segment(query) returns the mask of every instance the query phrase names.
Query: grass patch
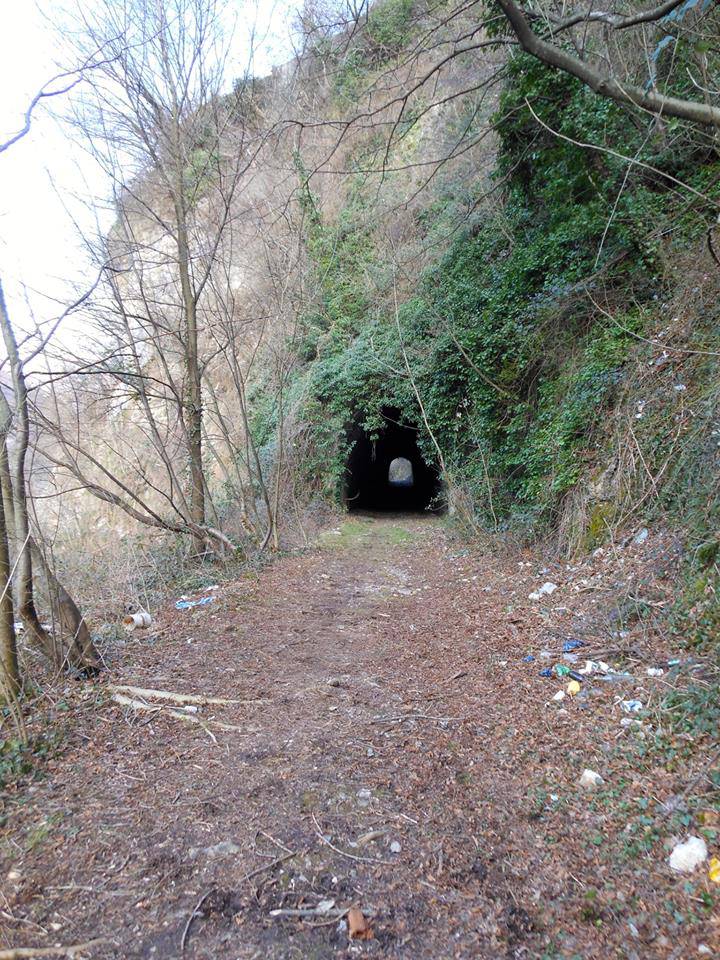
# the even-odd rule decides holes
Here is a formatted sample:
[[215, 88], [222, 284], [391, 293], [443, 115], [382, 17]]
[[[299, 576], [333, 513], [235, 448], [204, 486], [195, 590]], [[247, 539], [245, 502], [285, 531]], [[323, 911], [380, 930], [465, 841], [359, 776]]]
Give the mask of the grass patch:
[[404, 545], [420, 539], [420, 534], [417, 530], [411, 529], [401, 521], [389, 521], [373, 518], [350, 518], [341, 522], [339, 526], [322, 532], [318, 538], [318, 545], [324, 548], [350, 550], [375, 544], [380, 545]]

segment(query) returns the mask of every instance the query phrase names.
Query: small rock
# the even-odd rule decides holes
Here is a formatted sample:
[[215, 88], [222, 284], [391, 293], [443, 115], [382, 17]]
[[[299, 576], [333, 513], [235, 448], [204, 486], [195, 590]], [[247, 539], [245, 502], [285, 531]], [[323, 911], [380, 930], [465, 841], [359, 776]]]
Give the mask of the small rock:
[[624, 712], [629, 713], [636, 713], [640, 712], [643, 708], [642, 702], [636, 699], [631, 700], [625, 700], [621, 702], [621, 706]]
[[390, 845], [390, 851], [395, 854], [400, 853], [402, 848], [400, 843], [397, 841], [392, 841]]
[[669, 858], [669, 865], [674, 872], [689, 873], [693, 871], [707, 859], [708, 853], [707, 844], [702, 837], [691, 836], [685, 842], [679, 843], [675, 846]]
[[586, 768], [583, 772], [579, 780], [579, 784], [584, 788], [590, 790], [599, 788], [604, 782], [603, 778], [596, 772], [590, 769]]
[[241, 848], [231, 840], [226, 840], [215, 845], [204, 848], [195, 847], [189, 849], [189, 858], [196, 859], [200, 857], [205, 857], [212, 859], [237, 854], [241, 852]]
[[327, 899], [325, 900], [321, 900], [317, 905], [315, 909], [317, 914], [322, 915], [327, 915], [332, 909], [335, 905], [335, 899]]
[[359, 837], [355, 846], [361, 847], [366, 845], [371, 842], [380, 838], [387, 833], [387, 829], [380, 829], [376, 830], [372, 830]]
[[552, 594], [557, 588], [557, 584], [550, 582], [545, 582], [538, 590], [529, 594], [528, 598], [532, 600], [539, 600], [544, 596]]

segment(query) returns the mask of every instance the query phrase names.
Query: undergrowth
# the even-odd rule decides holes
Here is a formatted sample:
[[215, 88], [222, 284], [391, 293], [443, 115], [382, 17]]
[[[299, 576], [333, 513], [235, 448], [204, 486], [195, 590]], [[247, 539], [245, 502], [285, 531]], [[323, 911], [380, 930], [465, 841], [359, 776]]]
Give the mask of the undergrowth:
[[[300, 156], [296, 161], [305, 214], [306, 242], [318, 289], [313, 307], [302, 317], [303, 338], [287, 401], [303, 451], [296, 465], [302, 488], [326, 500], [341, 502], [353, 430], [376, 436], [383, 430], [382, 408], [397, 408], [402, 422], [419, 427], [419, 444], [426, 459], [437, 463], [436, 444], [441, 449], [446, 472], [472, 515], [474, 527], [526, 541], [560, 530], [576, 550], [594, 548], [629, 524], [654, 522], [672, 528], [685, 549], [676, 599], [667, 621], [679, 648], [717, 659], [720, 466], [718, 304], [704, 251], [707, 227], [714, 222], [720, 200], [720, 164], [710, 141], [678, 120], [655, 126], [528, 56], [512, 54], [493, 122], [499, 148], [490, 181], [499, 200], [480, 202], [489, 185], [485, 172], [460, 185], [446, 170], [414, 209], [414, 233], [388, 257], [378, 225], [383, 209], [378, 183], [360, 173], [379, 149], [372, 137], [355, 147], [340, 214], [330, 219], [310, 187]], [[688, 683], [665, 704], [670, 724], [697, 738], [717, 730], [718, 671], [700, 684]], [[369, 34], [352, 46], [335, 77], [334, 96], [351, 99], [374, 78], [377, 62]], [[395, 1], [375, 8], [389, 30], [380, 60], [398, 49], [410, 8]], [[258, 446], [270, 443], [274, 399], [258, 385]], [[408, 104], [409, 135], [396, 150], [406, 163], [423, 138]], [[404, 268], [424, 248], [424, 268], [415, 276]], [[675, 57], [690, 55], [680, 44]]]
[[[667, 178], [602, 150], [619, 145], [629, 154], [719, 198], [718, 167], [706, 145], [677, 123], [670, 124], [673, 149], [616, 105], [524, 55], [514, 55], [494, 120], [499, 146], [495, 177], [502, 186], [501, 204], [481, 206], [416, 279], [402, 275], [402, 258], [389, 263], [379, 243], [373, 184], [359, 174], [349, 178], [343, 211], [331, 222], [310, 190], [300, 157], [297, 162], [306, 219], [306, 240], [319, 291], [314, 307], [301, 318], [304, 334], [287, 404], [309, 437], [299, 469], [305, 488], [337, 501], [342, 495], [350, 429], [359, 425], [371, 435], [382, 429], [381, 408], [396, 407], [406, 423], [421, 424], [416, 389], [452, 480], [462, 486], [480, 524], [537, 537], [556, 523], [565, 498], [612, 455], [617, 438], [608, 434], [609, 415], [638, 390], [638, 371], [659, 353], [651, 337], [671, 292], [673, 257], [701, 240], [712, 205], [669, 190]], [[678, 397], [663, 380], [661, 395], [635, 427], [647, 472], [664, 476], [661, 496], [650, 498], [646, 510], [699, 518], [698, 527], [708, 528], [708, 429], [716, 407], [717, 362], [708, 356], [693, 369], [693, 391], [706, 392], [706, 414], [683, 439], [684, 456], [663, 468]], [[407, 242], [417, 246], [457, 215], [458, 194], [445, 180], [416, 214], [418, 236]], [[258, 389], [256, 439], [261, 447], [271, 437], [272, 396]], [[599, 529], [589, 531], [585, 545], [601, 542], [616, 511], [603, 509]], [[435, 442], [423, 428], [419, 439], [427, 460], [436, 459]], [[370, 140], [356, 148], [358, 166], [376, 145]], [[559, 135], [601, 147], [592, 151], [562, 139]], [[692, 474], [698, 478], [690, 503], [685, 494]], [[481, 194], [486, 184], [478, 177], [475, 192]]]

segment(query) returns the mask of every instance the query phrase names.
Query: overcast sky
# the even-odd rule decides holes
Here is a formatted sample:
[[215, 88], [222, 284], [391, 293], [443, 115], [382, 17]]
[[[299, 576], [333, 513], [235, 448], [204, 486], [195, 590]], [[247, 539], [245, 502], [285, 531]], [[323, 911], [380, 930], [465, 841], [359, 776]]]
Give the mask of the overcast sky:
[[[42, 107], [34, 114], [30, 134], [0, 156], [0, 274], [16, 326], [28, 328], [29, 315], [23, 292], [26, 287], [34, 312], [41, 318], [54, 315], [76, 288], [80, 287], [92, 274], [73, 221], [86, 229], [93, 229], [94, 215], [86, 206], [88, 197], [106, 197], [109, 192], [100, 171], [63, 124]], [[24, 112], [33, 96], [57, 70], [57, 65], [70, 66], [61, 38], [41, 13], [53, 9], [49, 1], [17, 0], [4, 12], [0, 43], [0, 143], [22, 126]], [[256, 75], [268, 74], [272, 66], [291, 57], [286, 25], [296, 0], [258, 0], [258, 7], [229, 3], [230, 12], [239, 11], [240, 22], [246, 25], [257, 16], [259, 41], [253, 63]], [[240, 76], [247, 61], [247, 28], [237, 32], [235, 59]], [[110, 226], [112, 216], [100, 206], [100, 224]]]

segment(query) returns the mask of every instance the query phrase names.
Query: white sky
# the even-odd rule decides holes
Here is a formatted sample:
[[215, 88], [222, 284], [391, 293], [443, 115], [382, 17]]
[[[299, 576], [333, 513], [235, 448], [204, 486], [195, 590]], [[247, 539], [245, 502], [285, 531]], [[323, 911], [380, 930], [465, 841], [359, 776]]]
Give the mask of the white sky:
[[[88, 198], [105, 198], [109, 192], [101, 173], [79, 144], [73, 142], [70, 132], [42, 106], [34, 113], [31, 133], [0, 156], [0, 273], [14, 324], [28, 330], [30, 322], [23, 289], [27, 289], [29, 302], [39, 319], [55, 315], [94, 274], [82, 250], [74, 220], [86, 229], [93, 230], [94, 216], [84, 201]], [[25, 108], [43, 84], [57, 72], [57, 65], [72, 66], [63, 54], [62, 41], [40, 12], [53, 9], [47, 0], [0, 0], [3, 23], [0, 38], [0, 143], [22, 127]], [[238, 20], [247, 24], [257, 15], [256, 48], [253, 72], [261, 76], [270, 72], [271, 66], [288, 60], [291, 55], [287, 32], [291, 9], [297, 6], [296, 0], [258, 0], [256, 9], [232, 0], [228, 9], [238, 11]], [[237, 38], [237, 75], [242, 75], [247, 64], [247, 42], [239, 32]], [[100, 224], [109, 228], [112, 218], [100, 205]], [[48, 101], [54, 109], [60, 102]]]

